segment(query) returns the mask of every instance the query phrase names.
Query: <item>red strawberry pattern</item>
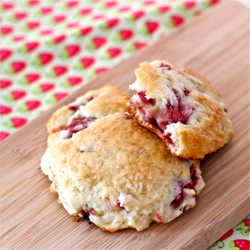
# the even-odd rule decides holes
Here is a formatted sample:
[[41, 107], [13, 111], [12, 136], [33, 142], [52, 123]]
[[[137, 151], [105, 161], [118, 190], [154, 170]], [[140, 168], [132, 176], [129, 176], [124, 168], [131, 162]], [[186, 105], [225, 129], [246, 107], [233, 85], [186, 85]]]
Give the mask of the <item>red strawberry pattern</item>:
[[69, 77], [67, 80], [70, 85], [71, 86], [75, 86], [81, 83], [82, 82], [82, 78], [80, 77]]
[[122, 40], [124, 41], [129, 39], [132, 38], [133, 34], [133, 31], [132, 30], [124, 29], [122, 30], [120, 30], [119, 33], [121, 37]]
[[10, 134], [9, 133], [4, 131], [0, 131], [0, 142], [7, 138]]
[[229, 249], [232, 250], [249, 250], [250, 248], [250, 242], [249, 240], [241, 239], [237, 239], [233, 241], [232, 239], [229, 244]]
[[173, 15], [172, 17], [171, 15], [171, 19], [174, 27], [180, 26], [180, 25], [184, 23], [184, 21], [183, 17], [177, 15]]
[[80, 60], [83, 68], [85, 68], [83, 69], [89, 68], [93, 63], [94, 65], [95, 59], [91, 57], [85, 57], [87, 58], [83, 58]]
[[39, 85], [39, 89], [38, 92], [43, 93], [49, 92], [51, 90], [55, 87], [53, 83], [44, 83]]
[[150, 34], [154, 33], [158, 28], [159, 27], [159, 23], [157, 22], [152, 21], [148, 21], [145, 23], [147, 30], [147, 32]]
[[36, 49], [39, 45], [39, 43], [37, 42], [27, 42], [25, 45], [27, 52], [29, 53]]
[[92, 40], [95, 47], [97, 49], [104, 45], [106, 42], [106, 38], [102, 37], [94, 37], [93, 40]]
[[66, 50], [68, 54], [68, 57], [72, 57], [79, 53], [81, 48], [80, 47], [79, 45], [68, 45], [67, 47], [66, 45]]
[[5, 11], [8, 11], [10, 10], [15, 6], [11, 3], [3, 3], [2, 5], [2, 9]]
[[23, 61], [16, 61], [11, 64], [13, 73], [18, 73], [23, 70], [25, 69], [26, 65], [27, 64]]
[[121, 49], [117, 48], [109, 48], [107, 51], [110, 58], [112, 58], [117, 57], [120, 53], [121, 55]]
[[40, 75], [36, 73], [29, 73], [31, 74], [26, 74], [26, 77], [25, 75], [27, 83], [30, 84], [36, 81], [40, 78]]
[[25, 102], [27, 109], [28, 110], [30, 111], [38, 108], [41, 104], [41, 102], [37, 100], [30, 100]]
[[0, 28], [1, 33], [3, 36], [8, 35], [13, 31], [13, 28], [8, 26], [4, 26]]
[[12, 84], [13, 83], [9, 80], [0, 80], [0, 89], [5, 89], [11, 86]]
[[117, 24], [118, 26], [119, 20], [118, 18], [112, 18], [114, 19], [110, 19], [106, 21], [107, 28], [110, 29], [114, 28]]
[[44, 53], [39, 54], [40, 63], [41, 65], [45, 65], [49, 63], [53, 60], [53, 56], [54, 57], [52, 53], [48, 53], [44, 52]]
[[57, 102], [58, 102], [62, 99], [68, 95], [68, 93], [61, 92], [59, 93], [55, 93], [54, 96], [55, 97]]
[[26, 91], [20, 90], [13, 90], [13, 92], [12, 90], [8, 96], [9, 97], [8, 99], [17, 101], [17, 100], [21, 99], [26, 95]]
[[10, 119], [11, 125], [11, 126], [15, 128], [19, 128], [26, 124], [27, 123], [27, 119], [20, 117], [14, 117], [16, 118], [12, 118]]
[[16, 12], [14, 15], [16, 20], [19, 21], [26, 18], [27, 17], [27, 13], [23, 12]]
[[7, 59], [11, 56], [12, 52], [10, 49], [0, 49], [0, 61], [3, 61]]
[[6, 115], [12, 112], [12, 108], [7, 106], [3, 105], [0, 104], [0, 114], [2, 115]]
[[68, 69], [66, 66], [56, 66], [53, 68], [55, 76], [57, 76], [57, 77], [62, 75], [66, 73]]

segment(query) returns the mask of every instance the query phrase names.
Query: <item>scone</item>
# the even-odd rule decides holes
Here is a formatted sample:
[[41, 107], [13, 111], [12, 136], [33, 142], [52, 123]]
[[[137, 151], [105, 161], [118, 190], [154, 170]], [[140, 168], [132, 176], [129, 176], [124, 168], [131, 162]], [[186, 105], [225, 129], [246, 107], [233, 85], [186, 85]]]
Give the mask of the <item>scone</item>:
[[63, 140], [71, 138], [73, 134], [90, 126], [95, 120], [107, 115], [118, 112], [122, 113], [126, 112], [126, 106], [123, 104], [128, 101], [129, 97], [121, 90], [117, 87], [110, 86], [106, 86], [97, 90], [93, 90], [88, 92], [79, 98], [74, 102], [57, 110], [50, 119], [47, 125], [48, 139], [47, 141], [49, 145], [56, 143]]
[[[83, 217], [103, 230], [113, 232], [125, 228], [134, 228], [141, 231], [148, 227], [152, 221], [165, 223], [171, 221], [188, 209], [196, 205], [198, 195], [204, 186], [204, 182], [202, 178], [198, 160], [183, 160], [172, 155], [167, 151], [165, 143], [155, 134], [140, 125], [133, 119], [125, 116], [122, 108], [115, 111], [109, 108], [109, 102], [115, 106], [120, 105], [126, 107], [127, 98], [120, 100], [121, 93], [114, 91], [112, 96], [106, 99], [106, 107], [100, 101], [100, 117], [91, 122], [91, 125], [84, 129], [74, 133], [72, 137], [65, 138], [49, 145], [42, 159], [41, 166], [42, 170], [52, 182], [51, 191], [58, 194], [61, 203], [70, 215]], [[66, 119], [57, 117], [58, 120]]]
[[175, 156], [187, 159], [203, 159], [205, 155], [214, 152], [226, 144], [233, 136], [233, 129], [232, 124], [227, 113], [227, 108], [219, 93], [205, 78], [186, 67], [175, 64], [169, 61], [154, 61], [150, 63], [145, 62], [140, 64], [140, 68], [135, 71], [137, 78], [135, 82], [129, 87], [137, 92], [127, 104], [128, 111], [133, 118], [142, 125], [155, 133], [165, 142], [168, 149]]

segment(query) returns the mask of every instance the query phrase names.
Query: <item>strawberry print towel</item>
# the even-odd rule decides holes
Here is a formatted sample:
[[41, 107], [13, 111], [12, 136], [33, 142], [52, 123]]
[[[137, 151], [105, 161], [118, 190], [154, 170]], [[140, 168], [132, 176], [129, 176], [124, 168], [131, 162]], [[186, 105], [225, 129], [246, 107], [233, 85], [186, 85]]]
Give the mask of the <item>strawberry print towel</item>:
[[[69, 94], [115, 65], [124, 59], [183, 24], [199, 15], [222, 0], [83, 0], [0, 0], [0, 112], [1, 116], [0, 125], [0, 142]], [[248, 217], [222, 237], [210, 248], [214, 250], [223, 248], [233, 250], [249, 249], [249, 217]]]

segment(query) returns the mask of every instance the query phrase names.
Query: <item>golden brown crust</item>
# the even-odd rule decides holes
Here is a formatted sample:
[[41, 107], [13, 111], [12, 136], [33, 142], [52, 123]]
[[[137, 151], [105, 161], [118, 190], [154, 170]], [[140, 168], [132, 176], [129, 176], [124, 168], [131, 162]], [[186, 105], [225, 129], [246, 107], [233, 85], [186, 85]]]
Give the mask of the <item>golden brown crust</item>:
[[[137, 81], [130, 87], [139, 92], [144, 92], [147, 99], [154, 99], [155, 104], [151, 105], [143, 103], [140, 99], [138, 95], [133, 96], [131, 100], [127, 104], [127, 109], [130, 114], [136, 121], [156, 134], [165, 142], [168, 149], [174, 156], [187, 159], [203, 159], [205, 155], [214, 152], [226, 144], [233, 136], [233, 130], [232, 123], [225, 111], [226, 107], [219, 93], [205, 78], [189, 68], [178, 65], [168, 61], [155, 61], [151, 63], [142, 63], [140, 68], [136, 70]], [[180, 122], [168, 124], [164, 130], [154, 125], [150, 124], [147, 117], [149, 113], [157, 121], [158, 114], [164, 114], [167, 105], [180, 102], [176, 100], [176, 93], [180, 96], [181, 102], [185, 104], [192, 111], [187, 123], [183, 124]], [[157, 66], [160, 63], [164, 63], [170, 66], [172, 70], [163, 70]], [[184, 89], [188, 89], [188, 94], [185, 93]], [[165, 137], [170, 134], [169, 138]], [[173, 89], [176, 90], [174, 94]]]

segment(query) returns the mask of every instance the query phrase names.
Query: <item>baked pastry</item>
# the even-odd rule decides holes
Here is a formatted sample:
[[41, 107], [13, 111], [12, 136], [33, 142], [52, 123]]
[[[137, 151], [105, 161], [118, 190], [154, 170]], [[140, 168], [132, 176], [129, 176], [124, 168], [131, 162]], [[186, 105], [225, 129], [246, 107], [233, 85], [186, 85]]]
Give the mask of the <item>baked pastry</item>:
[[175, 64], [169, 61], [154, 61], [150, 63], [145, 62], [140, 64], [140, 68], [135, 71], [137, 78], [135, 82], [129, 87], [137, 92], [127, 104], [128, 111], [133, 118], [142, 125], [157, 134], [166, 144], [169, 151], [175, 156], [187, 159], [203, 159], [205, 155], [214, 152], [226, 144], [233, 136], [233, 129], [232, 124], [227, 113], [227, 108], [222, 99], [219, 93], [205, 78], [186, 67]]
[[[42, 159], [41, 164], [42, 171], [52, 180], [51, 191], [59, 194], [59, 200], [70, 215], [82, 217], [95, 224], [103, 230], [113, 232], [125, 228], [134, 228], [141, 231], [148, 227], [152, 221], [165, 223], [172, 220], [196, 204], [198, 195], [204, 186], [204, 182], [202, 178], [198, 160], [186, 160], [177, 158], [168, 152], [164, 143], [158, 136], [140, 125], [130, 117], [125, 116], [122, 108], [114, 113], [109, 107], [109, 100], [114, 106], [123, 104], [125, 110], [128, 96], [121, 101], [119, 91], [112, 91], [113, 95], [106, 102], [106, 106], [102, 106], [102, 102], [99, 103], [104, 115], [92, 122], [90, 126], [73, 134], [69, 139], [63, 139], [49, 145]], [[57, 117], [59, 121], [65, 119]]]
[[47, 141], [49, 145], [56, 143], [63, 140], [71, 138], [75, 133], [88, 127], [94, 122], [101, 117], [114, 113], [118, 112], [122, 113], [126, 112], [126, 106], [123, 104], [128, 101], [129, 97], [121, 90], [117, 87], [110, 86], [106, 86], [99, 89], [90, 91], [85, 94], [81, 96], [74, 102], [57, 110], [50, 119], [47, 125], [48, 139]]

